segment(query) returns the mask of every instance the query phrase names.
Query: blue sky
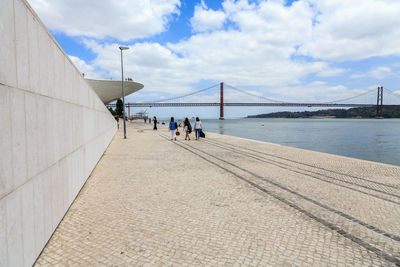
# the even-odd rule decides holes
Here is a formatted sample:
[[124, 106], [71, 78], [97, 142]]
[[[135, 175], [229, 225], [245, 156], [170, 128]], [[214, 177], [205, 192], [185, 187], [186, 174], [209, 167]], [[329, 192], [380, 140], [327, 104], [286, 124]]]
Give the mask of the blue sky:
[[[388, 0], [328, 0], [324, 1], [312, 0], [285, 1], [281, 0], [227, 0], [223, 1], [153, 0], [97, 1], [27, 0], [78, 68], [90, 78], [120, 80], [120, 62], [118, 45], [130, 46], [130, 50], [124, 52], [125, 76], [144, 84], [144, 89], [127, 97], [127, 102], [154, 100], [181, 95], [222, 81], [255, 94], [290, 101], [324, 101], [345, 98], [381, 85], [400, 94], [400, 26], [400, 1]], [[207, 117], [217, 117], [218, 113], [207, 109], [165, 110], [152, 110], [155, 115], [187, 112]], [[275, 109], [232, 109], [230, 115], [234, 117], [274, 111]], [[219, 95], [216, 89], [184, 101], [216, 101]], [[227, 91], [227, 101], [256, 101], [250, 97]]]

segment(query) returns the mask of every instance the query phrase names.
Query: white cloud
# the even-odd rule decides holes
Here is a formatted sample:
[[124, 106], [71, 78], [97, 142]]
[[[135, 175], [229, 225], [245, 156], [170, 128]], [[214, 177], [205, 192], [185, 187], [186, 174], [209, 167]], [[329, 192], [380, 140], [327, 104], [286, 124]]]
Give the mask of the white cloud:
[[358, 73], [350, 75], [350, 78], [353, 79], [357, 79], [366, 77], [366, 74], [364, 73]]
[[120, 0], [116, 1], [96, 0], [88, 0], [84, 1], [76, 0], [29, 0], [29, 2], [40, 17], [49, 28], [56, 31], [60, 31], [72, 36], [79, 36], [94, 37], [100, 39], [108, 37], [113, 37], [123, 41], [126, 41], [138, 38], [148, 37], [165, 31], [168, 23], [172, 15], [179, 14], [180, 0]]
[[317, 75], [317, 76], [322, 77], [329, 77], [336, 76], [345, 72], [349, 70], [347, 70], [342, 68], [330, 68], [328, 65], [327, 67], [320, 71]]
[[86, 78], [96, 79], [100, 79], [102, 77], [101, 73], [100, 73], [97, 71], [95, 69], [92, 65], [88, 65], [85, 61], [77, 57], [70, 55], [69, 56], [69, 57], [75, 66], [83, 73], [84, 73]]
[[306, 2], [302, 1], [295, 2], [290, 6], [285, 6], [279, 1], [260, 1], [259, 5], [254, 4], [250, 5], [245, 1], [234, 2], [229, 0], [223, 3], [224, 8], [228, 15], [231, 21], [237, 25], [241, 32], [246, 33], [250, 36], [254, 36], [259, 40], [274, 45], [293, 46], [301, 44], [311, 37], [312, 31], [312, 9]]
[[379, 67], [370, 71], [367, 75], [373, 78], [380, 79], [382, 79], [392, 74], [392, 72], [391, 68], [382, 66], [384, 67]]
[[[326, 1], [302, 0], [296, 1], [290, 6], [285, 6], [283, 1], [258, 1], [250, 4], [245, 0], [225, 0], [222, 5], [222, 9], [217, 11], [208, 8], [204, 3], [197, 5], [191, 24], [195, 33], [180, 41], [163, 45], [153, 42], [131, 43], [130, 50], [124, 51], [125, 75], [144, 84], [146, 91], [174, 94], [181, 94], [191, 90], [193, 85], [202, 81], [223, 81], [236, 86], [250, 86], [260, 88], [258, 92], [265, 95], [279, 96], [293, 100], [297, 99], [323, 101], [352, 95], [352, 91], [344, 85], [331, 86], [320, 81], [312, 83], [307, 82], [307, 75], [314, 74], [321, 78], [338, 76], [350, 70], [332, 66], [335, 61], [354, 60], [379, 55], [397, 55], [399, 50], [393, 51], [393, 45], [400, 42], [400, 32], [391, 25], [398, 19], [393, 16], [393, 10], [399, 11], [395, 1], [386, 0]], [[96, 70], [103, 70], [105, 75], [120, 79], [120, 52], [116, 43], [103, 43], [93, 40], [84, 40], [85, 45], [98, 56], [89, 65]], [[381, 68], [367, 73], [352, 74], [353, 78], [369, 75], [380, 79], [390, 74], [390, 69]], [[383, 42], [378, 38], [387, 37], [392, 33], [392, 42]], [[381, 21], [373, 24], [377, 19], [372, 16], [378, 14]], [[312, 58], [299, 59], [298, 55], [306, 55]], [[388, 20], [383, 22], [381, 17], [387, 13]], [[372, 10], [368, 9], [364, 1], [371, 4]], [[378, 29], [389, 26], [382, 31]]]
[[383, 79], [393, 74], [392, 69], [389, 67], [383, 66], [372, 69], [365, 73], [357, 73], [350, 76], [350, 78], [354, 79], [365, 78], [365, 77], [379, 79]]
[[[130, 50], [124, 52], [127, 75], [143, 83], [147, 90], [180, 94], [191, 89], [189, 85], [205, 80], [225, 81], [237, 86], [245, 85], [260, 86], [283, 86], [296, 84], [300, 83], [300, 78], [310, 73], [318, 73], [322, 76], [334, 75], [340, 73], [342, 69], [331, 69], [327, 63], [321, 62], [298, 62], [291, 60], [291, 55], [297, 50], [292, 46], [302, 42], [306, 37], [303, 32], [310, 33], [312, 10], [304, 3], [296, 3], [289, 7], [285, 7], [281, 4], [276, 2], [266, 2], [259, 5], [249, 5], [242, 1], [236, 2], [228, 1], [223, 4], [225, 11], [238, 26], [239, 30], [214, 31], [198, 33], [185, 40], [165, 46], [154, 43], [137, 43], [131, 46]], [[105, 69], [114, 77], [120, 77], [119, 52], [117, 44], [100, 44], [94, 40], [85, 42], [88, 48], [99, 56], [92, 62], [95, 67]], [[203, 3], [202, 10], [206, 8]], [[287, 21], [293, 21], [290, 25]]]
[[[310, 83], [302, 85], [294, 86], [288, 86], [279, 88], [279, 92], [283, 100], [289, 102], [318, 102], [322, 103], [345, 99], [366, 92], [372, 88], [350, 88], [346, 86], [341, 84], [332, 86], [322, 81], [315, 81]], [[356, 103], [371, 103], [370, 99], [376, 100], [376, 92], [372, 92], [358, 99], [353, 99], [349, 102]]]
[[363, 59], [375, 56], [400, 55], [400, 51], [398, 48], [400, 45], [400, 1], [388, 0], [327, 0], [323, 1], [315, 0], [303, 0], [309, 2], [314, 8], [315, 19], [316, 23], [313, 29], [312, 37], [301, 46], [299, 50], [299, 54], [311, 56], [315, 58], [343, 61], [346, 60], [356, 60]]
[[[124, 63], [124, 72], [126, 77], [132, 77], [134, 80], [144, 84], [147, 90], [152, 91], [170, 93], [168, 92], [179, 93], [186, 92], [191, 82], [198, 78], [188, 76], [189, 72], [186, 71], [188, 64], [186, 60], [180, 58], [174, 54], [167, 48], [155, 43], [137, 43], [129, 47], [131, 49], [123, 51]], [[108, 75], [116, 79], [120, 79], [121, 73], [120, 51], [117, 44], [100, 44], [92, 40], [93, 41], [86, 41], [86, 46], [98, 55], [91, 63], [94, 67], [106, 70]]]
[[203, 0], [202, 0], [201, 4], [195, 6], [195, 10], [194, 15], [191, 19], [190, 21], [194, 32], [204, 32], [208, 31], [221, 29], [223, 27], [226, 16], [224, 12], [222, 11], [217, 11], [210, 9], [208, 9]]

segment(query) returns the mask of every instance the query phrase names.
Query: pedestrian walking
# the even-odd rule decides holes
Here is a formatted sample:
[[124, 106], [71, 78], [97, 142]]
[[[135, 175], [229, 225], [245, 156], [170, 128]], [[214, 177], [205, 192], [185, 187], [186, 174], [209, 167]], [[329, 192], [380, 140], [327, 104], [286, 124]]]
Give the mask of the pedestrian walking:
[[178, 127], [176, 126], [178, 126], [176, 122], [174, 121], [174, 117], [171, 117], [169, 125], [169, 130], [171, 133], [171, 140], [175, 140], [176, 142], [176, 131]]
[[155, 115], [153, 118], [153, 121], [154, 125], [153, 130], [157, 130], [157, 119]]
[[188, 118], [185, 118], [184, 123], [184, 130], [186, 134], [185, 139], [186, 141], [187, 139], [190, 140], [190, 134], [192, 131], [192, 127]]
[[195, 132], [195, 139], [198, 140], [200, 139], [200, 133], [202, 129], [202, 123], [199, 118], [200, 117], [196, 117], [195, 126], [194, 124]]
[[119, 116], [117, 115], [115, 115], [115, 119], [117, 123], [117, 129], [119, 129]]

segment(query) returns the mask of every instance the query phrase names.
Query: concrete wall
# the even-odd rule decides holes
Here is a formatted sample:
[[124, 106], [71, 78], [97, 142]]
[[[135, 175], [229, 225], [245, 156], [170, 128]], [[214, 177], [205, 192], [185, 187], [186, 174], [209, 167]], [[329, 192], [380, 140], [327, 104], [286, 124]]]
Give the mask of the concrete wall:
[[115, 121], [103, 104], [27, 3], [23, 0], [0, 0], [0, 266], [28, 266], [32, 265], [93, 169], [116, 132]]

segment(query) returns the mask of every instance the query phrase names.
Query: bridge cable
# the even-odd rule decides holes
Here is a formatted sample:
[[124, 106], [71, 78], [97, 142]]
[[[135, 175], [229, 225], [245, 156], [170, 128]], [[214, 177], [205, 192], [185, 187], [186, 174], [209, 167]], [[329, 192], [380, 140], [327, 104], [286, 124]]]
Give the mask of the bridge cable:
[[255, 97], [277, 103], [289, 103], [284, 101], [283, 101], [265, 97], [261, 96], [248, 92], [245, 91], [240, 89], [227, 84], [224, 84], [228, 87], [234, 90], [250, 96]]
[[[227, 87], [231, 87], [230, 88], [245, 94], [255, 97], [267, 100], [272, 102], [279, 103], [288, 103], [290, 104], [291, 102], [284, 101], [278, 100], [273, 99], [261, 96], [251, 93], [245, 91], [238, 88], [236, 88], [227, 84], [226, 85]], [[354, 96], [336, 100], [327, 102], [318, 102], [314, 104], [329, 104], [346, 101], [349, 100], [365, 95], [371, 92], [376, 90], [375, 88], [370, 90], [369, 90]]]
[[375, 88], [370, 90], [369, 90], [354, 96], [341, 99], [335, 100], [336, 101], [322, 102], [317, 103], [319, 104], [330, 104], [334, 103], [341, 102], [353, 99], [367, 94], [372, 92], [376, 90]]
[[219, 85], [219, 83], [206, 88], [193, 92], [186, 94], [181, 96], [175, 97], [164, 99], [152, 101], [141, 102], [144, 103], [160, 103], [169, 101], [182, 98], [193, 95], [206, 91]]
[[389, 89], [385, 88], [384, 87], [385, 91], [388, 91], [386, 92], [393, 96], [400, 98], [400, 95], [397, 94], [393, 91]]

